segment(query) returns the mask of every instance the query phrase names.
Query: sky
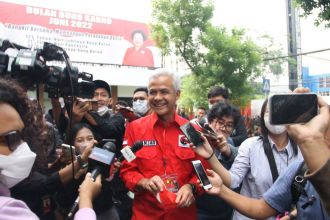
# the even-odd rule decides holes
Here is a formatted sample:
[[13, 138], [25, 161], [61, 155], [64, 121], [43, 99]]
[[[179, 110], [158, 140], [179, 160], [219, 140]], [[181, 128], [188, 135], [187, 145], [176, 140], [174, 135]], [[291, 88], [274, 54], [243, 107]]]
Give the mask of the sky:
[[[266, 34], [272, 37], [277, 45], [286, 51], [286, 42], [287, 36], [285, 0], [214, 0], [215, 9], [212, 21], [214, 25], [222, 25], [229, 28], [237, 27], [246, 29], [248, 35], [254, 38]], [[71, 11], [105, 16], [127, 20], [137, 21], [147, 23], [151, 22], [151, 14], [152, 12], [150, 0], [96, 0], [88, 1], [66, 0], [4, 0], [10, 2], [23, 3], [38, 6], [47, 7]], [[330, 28], [328, 29], [321, 27], [316, 28], [313, 23], [313, 18], [301, 19], [301, 34], [302, 52], [317, 50], [326, 48], [330, 48]], [[330, 56], [330, 52], [326, 52], [303, 57], [303, 64], [310, 67], [311, 74], [330, 73], [330, 61], [326, 59]]]

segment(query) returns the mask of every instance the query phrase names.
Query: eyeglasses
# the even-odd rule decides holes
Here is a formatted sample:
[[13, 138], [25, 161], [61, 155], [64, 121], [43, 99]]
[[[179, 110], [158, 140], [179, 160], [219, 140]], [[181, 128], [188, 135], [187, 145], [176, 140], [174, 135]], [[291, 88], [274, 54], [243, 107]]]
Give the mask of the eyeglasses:
[[20, 145], [22, 141], [20, 132], [18, 131], [11, 131], [5, 134], [0, 134], [0, 140], [3, 139], [7, 145], [10, 151], [15, 151], [19, 145]]
[[231, 133], [232, 132], [234, 128], [233, 124], [229, 123], [227, 125], [224, 121], [220, 120], [213, 120], [211, 124], [215, 126], [215, 127], [219, 127], [221, 130], [225, 130], [227, 133]]

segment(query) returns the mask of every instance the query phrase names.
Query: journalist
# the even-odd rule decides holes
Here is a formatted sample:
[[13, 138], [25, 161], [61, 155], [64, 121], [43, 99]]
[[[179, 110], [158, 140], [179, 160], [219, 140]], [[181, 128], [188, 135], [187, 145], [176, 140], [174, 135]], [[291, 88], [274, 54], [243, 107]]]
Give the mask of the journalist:
[[[14, 81], [9, 79], [1, 78], [0, 83], [0, 103], [9, 103], [19, 116], [19, 119], [14, 119], [21, 123], [21, 129], [17, 130], [13, 130], [15, 135], [9, 137], [20, 140], [21, 139], [25, 141], [24, 144], [29, 146], [24, 149], [31, 149], [31, 151], [35, 153], [35, 159], [32, 163], [32, 171], [24, 169], [29, 169], [28, 165], [31, 161], [25, 165], [23, 160], [23, 165], [19, 163], [15, 163], [11, 167], [18, 166], [24, 170], [24, 175], [11, 175], [8, 187], [11, 191], [11, 195], [16, 199], [23, 200], [38, 217], [42, 219], [55, 219], [54, 212], [55, 205], [52, 199], [52, 194], [72, 179], [72, 169], [73, 167], [76, 174], [80, 168], [78, 161], [75, 161], [62, 169], [49, 175], [44, 174], [43, 171], [47, 169], [46, 158], [44, 148], [46, 142], [47, 132], [45, 134], [45, 128], [43, 117], [38, 106], [28, 98], [26, 91]], [[82, 161], [87, 161], [90, 151], [87, 151], [81, 155]], [[6, 160], [11, 163], [15, 160]], [[0, 126], [6, 126], [8, 125], [2, 124]], [[4, 110], [2, 116], [6, 113]]]
[[[64, 186], [62, 190], [59, 191], [55, 194], [56, 202], [58, 205], [58, 210], [60, 210], [64, 217], [67, 215], [75, 200], [78, 195], [78, 191], [79, 185], [83, 182], [86, 171], [88, 167], [88, 164], [85, 164], [85, 169], [81, 169], [74, 179]], [[120, 220], [117, 213], [113, 206], [112, 195], [112, 189], [110, 183], [107, 181], [103, 181], [100, 195], [97, 197], [93, 203], [93, 206], [97, 216], [98, 220], [107, 219]], [[95, 144], [95, 140], [93, 131], [91, 127], [87, 124], [82, 123], [78, 123], [73, 126], [71, 133], [72, 137], [72, 141], [70, 144], [74, 146], [78, 155], [83, 153], [87, 149], [93, 148]]]
[[[229, 170], [220, 164], [214, 155], [209, 161], [213, 170], [215, 170], [221, 177], [225, 185], [232, 188], [236, 188], [242, 183], [242, 187], [240, 193], [245, 196], [252, 198], [261, 198], [264, 193], [272, 186], [280, 174], [284, 173], [285, 169], [293, 162], [301, 160], [302, 156], [296, 144], [289, 136], [285, 126], [274, 126], [269, 123], [269, 111], [268, 102], [266, 99], [261, 110], [261, 127], [262, 135], [258, 137], [252, 137], [245, 140], [238, 149], [238, 154]], [[205, 151], [213, 152], [209, 144], [205, 144], [204, 147], [197, 148], [194, 150], [202, 156]], [[241, 213], [235, 210], [233, 218], [234, 220], [251, 219]], [[269, 219], [275, 219], [274, 217]]]
[[[39, 154], [32, 151], [42, 150], [42, 146], [37, 144], [31, 152], [30, 143], [26, 140], [31, 140], [33, 134], [39, 134], [43, 133], [39, 129], [43, 127], [37, 125], [44, 120], [38, 121], [34, 111], [36, 108], [33, 103], [27, 96], [25, 91], [12, 80], [0, 78], [0, 165], [1, 169], [0, 176], [0, 219], [39, 219], [35, 214], [31, 212], [24, 202], [10, 198], [11, 191], [20, 184], [30, 178], [36, 172], [31, 170], [36, 164], [36, 160]], [[56, 182], [66, 181], [70, 178], [68, 174], [72, 167], [68, 166], [68, 169], [63, 170], [56, 175], [57, 177], [51, 180], [44, 177], [41, 183], [36, 183], [41, 180], [34, 179], [36, 182], [30, 181], [23, 190], [29, 193], [33, 193], [29, 196], [40, 198], [52, 188], [51, 183], [56, 185]], [[84, 194], [80, 205], [81, 209], [78, 214], [85, 217], [79, 217], [76, 219], [93, 219], [94, 212], [91, 208], [90, 202], [97, 192], [100, 184], [99, 180], [95, 183], [91, 183], [87, 180], [81, 190], [81, 194]]]

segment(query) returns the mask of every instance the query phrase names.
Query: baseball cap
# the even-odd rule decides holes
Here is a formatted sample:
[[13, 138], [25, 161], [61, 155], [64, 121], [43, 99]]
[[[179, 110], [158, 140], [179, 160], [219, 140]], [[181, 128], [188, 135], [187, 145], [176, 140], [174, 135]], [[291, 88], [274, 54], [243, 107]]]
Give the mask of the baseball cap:
[[108, 93], [111, 98], [111, 91], [110, 87], [108, 83], [102, 80], [95, 80], [93, 81], [95, 85], [95, 90], [99, 88], [101, 88], [105, 89]]

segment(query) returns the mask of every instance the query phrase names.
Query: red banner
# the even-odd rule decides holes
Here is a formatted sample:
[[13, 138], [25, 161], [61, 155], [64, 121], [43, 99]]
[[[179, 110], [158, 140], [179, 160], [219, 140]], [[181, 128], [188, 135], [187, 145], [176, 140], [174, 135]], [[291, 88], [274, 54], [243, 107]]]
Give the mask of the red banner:
[[108, 17], [85, 14], [32, 6], [0, 2], [1, 13], [0, 14], [0, 36], [13, 42], [24, 46], [41, 48], [44, 42], [48, 42], [53, 43], [64, 48], [67, 52], [73, 61], [137, 66], [160, 67], [160, 60], [159, 51], [150, 38], [150, 31], [147, 24], [143, 23], [121, 20]]

